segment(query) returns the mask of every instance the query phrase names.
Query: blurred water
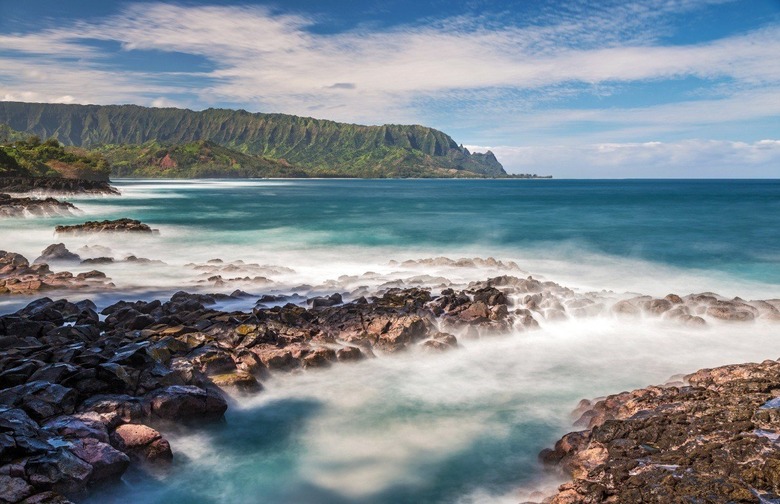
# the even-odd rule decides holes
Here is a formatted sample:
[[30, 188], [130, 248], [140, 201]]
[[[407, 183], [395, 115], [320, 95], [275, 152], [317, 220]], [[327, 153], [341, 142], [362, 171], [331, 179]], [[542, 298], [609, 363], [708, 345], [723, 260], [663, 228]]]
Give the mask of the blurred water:
[[[104, 298], [162, 297], [175, 290], [195, 288], [187, 264], [217, 258], [289, 267], [294, 271], [273, 276], [275, 290], [291, 290], [298, 284], [324, 285], [342, 275], [440, 275], [459, 283], [484, 279], [495, 271], [421, 266], [410, 273], [391, 261], [437, 257], [488, 257], [517, 262], [524, 271], [511, 274], [541, 276], [581, 291], [607, 289], [657, 295], [710, 291], [747, 298], [780, 298], [780, 181], [353, 180], [159, 181], [117, 181], [124, 196], [72, 199], [86, 213], [82, 216], [0, 221], [0, 248], [21, 252], [32, 260], [48, 244], [63, 241], [73, 251], [85, 245], [109, 246], [116, 257], [131, 254], [165, 261], [166, 265], [100, 265], [114, 279], [119, 291]], [[191, 431], [166, 431], [177, 457], [169, 474], [155, 477], [130, 472], [120, 485], [95, 492], [89, 502], [216, 503], [253, 502], [345, 504], [520, 502], [534, 489], [553, 489], [557, 477], [542, 472], [535, 455], [570, 428], [569, 412], [579, 400], [664, 381], [669, 375], [727, 363], [775, 358], [776, 326], [768, 323], [717, 325], [699, 331], [652, 320], [625, 322], [607, 316], [542, 324], [541, 330], [464, 343], [461, 350], [442, 355], [411, 353], [316, 372], [274, 377], [257, 397], [236, 399], [223, 423]], [[137, 218], [161, 230], [159, 237], [53, 236], [54, 225], [117, 217]], [[0, 312], [27, 301], [4, 300]], [[74, 272], [94, 267], [71, 266]]]

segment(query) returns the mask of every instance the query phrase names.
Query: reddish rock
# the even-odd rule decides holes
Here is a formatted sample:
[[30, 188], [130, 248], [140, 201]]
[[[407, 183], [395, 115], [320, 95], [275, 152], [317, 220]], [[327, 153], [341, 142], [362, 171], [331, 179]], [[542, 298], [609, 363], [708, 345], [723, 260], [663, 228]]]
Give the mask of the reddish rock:
[[137, 424], [125, 424], [118, 427], [111, 435], [111, 444], [118, 450], [128, 455], [134, 460], [153, 463], [158, 462], [169, 462], [173, 457], [169, 443], [162, 436], [159, 432], [145, 425]]

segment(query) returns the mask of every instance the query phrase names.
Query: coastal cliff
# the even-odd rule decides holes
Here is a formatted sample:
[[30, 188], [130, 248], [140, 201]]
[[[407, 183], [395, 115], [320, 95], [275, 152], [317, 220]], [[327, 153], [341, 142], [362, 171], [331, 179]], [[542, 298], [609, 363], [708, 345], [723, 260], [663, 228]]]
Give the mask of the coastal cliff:
[[66, 145], [94, 148], [101, 145], [101, 152], [121, 168], [123, 174], [141, 164], [133, 163], [138, 156], [128, 158], [126, 147], [124, 158], [113, 157], [117, 146], [142, 146], [155, 142], [162, 146], [175, 146], [207, 141], [245, 155], [256, 156], [302, 168], [310, 176], [377, 177], [502, 177], [507, 175], [502, 166], [491, 152], [472, 154], [443, 132], [419, 125], [398, 125], [366, 126], [281, 114], [250, 113], [242, 110], [209, 109], [201, 111], [171, 108], [150, 108], [132, 105], [74, 105], [10, 102], [0, 102], [0, 122], [20, 131], [42, 137], [53, 137]]

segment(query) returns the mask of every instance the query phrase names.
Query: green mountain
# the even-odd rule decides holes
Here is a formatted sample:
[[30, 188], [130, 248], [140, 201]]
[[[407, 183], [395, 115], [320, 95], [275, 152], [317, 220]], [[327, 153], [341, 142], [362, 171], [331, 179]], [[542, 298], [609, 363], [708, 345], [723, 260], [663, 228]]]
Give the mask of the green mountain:
[[131, 144], [97, 146], [93, 151], [105, 156], [111, 164], [112, 175], [118, 177], [171, 178], [258, 178], [264, 177], [285, 178], [308, 177], [304, 170], [296, 168], [285, 162], [244, 154], [208, 141], [200, 141], [168, 146], [152, 141], [141, 145]]
[[[294, 166], [313, 176], [404, 177], [506, 176], [506, 172], [492, 153], [474, 154], [459, 146], [445, 133], [427, 127], [397, 125], [365, 126], [280, 114], [251, 113], [241, 110], [210, 109], [199, 112], [172, 108], [149, 108], [132, 105], [110, 106], [0, 102], [0, 121], [14, 129], [44, 137], [54, 137], [64, 144], [92, 148], [99, 147], [112, 163], [127, 162], [123, 169], [140, 165], [121, 152], [122, 146], [129, 145], [177, 149], [186, 152], [214, 145], [231, 149], [236, 154], [220, 153], [237, 160], [228, 167], [239, 165], [237, 175], [248, 164], [257, 163], [270, 170], [272, 159], [282, 164], [272, 169]], [[238, 154], [259, 157], [254, 161], [236, 158]], [[179, 170], [184, 173], [190, 168], [179, 163]], [[139, 150], [135, 160], [148, 156]], [[140, 168], [151, 171], [154, 165], [150, 164]], [[196, 144], [205, 141], [210, 144]]]

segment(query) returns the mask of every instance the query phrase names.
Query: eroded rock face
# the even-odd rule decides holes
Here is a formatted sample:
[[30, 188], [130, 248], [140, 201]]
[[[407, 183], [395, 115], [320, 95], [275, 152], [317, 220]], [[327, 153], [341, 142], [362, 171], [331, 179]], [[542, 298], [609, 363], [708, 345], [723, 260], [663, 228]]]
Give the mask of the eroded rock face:
[[702, 370], [686, 377], [690, 385], [678, 387], [652, 387], [610, 396], [593, 404], [581, 404], [582, 418], [578, 423], [588, 426], [588, 430], [567, 434], [551, 449], [545, 450], [539, 455], [544, 462], [558, 466], [573, 477], [573, 481], [561, 486], [557, 495], [545, 501], [549, 503], [632, 502], [664, 503], [673, 502], [772, 502], [780, 496], [780, 399], [780, 361], [766, 361], [760, 364], [745, 364]]

